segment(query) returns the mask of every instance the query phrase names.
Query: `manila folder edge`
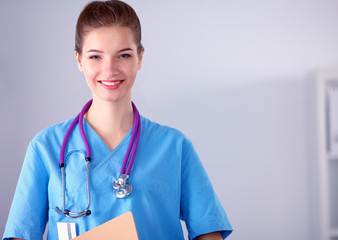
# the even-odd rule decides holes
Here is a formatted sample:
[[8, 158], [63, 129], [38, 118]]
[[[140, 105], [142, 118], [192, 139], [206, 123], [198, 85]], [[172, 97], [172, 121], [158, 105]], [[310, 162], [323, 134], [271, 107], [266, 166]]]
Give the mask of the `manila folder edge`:
[[129, 240], [139, 240], [132, 212], [128, 212], [119, 216], [88, 231], [72, 239], [79, 240], [94, 240], [98, 239], [103, 240], [120, 239]]

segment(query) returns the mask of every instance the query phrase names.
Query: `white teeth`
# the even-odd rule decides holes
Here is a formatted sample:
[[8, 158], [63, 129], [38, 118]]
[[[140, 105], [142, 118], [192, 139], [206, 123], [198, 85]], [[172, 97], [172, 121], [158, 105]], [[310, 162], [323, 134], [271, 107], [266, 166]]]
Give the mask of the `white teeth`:
[[120, 83], [121, 82], [123, 81], [108, 82], [106, 81], [101, 81], [101, 83], [108, 86], [112, 86]]

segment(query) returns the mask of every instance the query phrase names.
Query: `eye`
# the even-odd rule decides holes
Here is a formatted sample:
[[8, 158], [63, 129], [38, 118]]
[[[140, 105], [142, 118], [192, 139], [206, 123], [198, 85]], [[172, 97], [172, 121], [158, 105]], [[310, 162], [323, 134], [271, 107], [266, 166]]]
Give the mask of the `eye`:
[[128, 58], [132, 56], [129, 54], [121, 54], [119, 58]]
[[101, 57], [97, 55], [92, 55], [94, 56], [90, 56], [89, 59], [101, 59]]

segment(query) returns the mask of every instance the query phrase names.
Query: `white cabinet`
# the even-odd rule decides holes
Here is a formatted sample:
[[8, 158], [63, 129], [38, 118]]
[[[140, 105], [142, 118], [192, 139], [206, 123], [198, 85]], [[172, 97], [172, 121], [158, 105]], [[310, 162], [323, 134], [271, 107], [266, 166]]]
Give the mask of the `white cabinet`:
[[321, 72], [316, 75], [315, 84], [311, 96], [313, 99], [310, 119], [313, 118], [314, 128], [309, 130], [315, 132], [311, 137], [312, 144], [313, 149], [312, 153], [315, 160], [313, 175], [311, 175], [317, 182], [313, 184], [313, 191], [316, 193], [311, 196], [317, 198], [315, 203], [317, 211], [315, 228], [318, 228], [316, 239], [327, 240], [338, 240], [338, 71], [333, 71], [329, 72]]

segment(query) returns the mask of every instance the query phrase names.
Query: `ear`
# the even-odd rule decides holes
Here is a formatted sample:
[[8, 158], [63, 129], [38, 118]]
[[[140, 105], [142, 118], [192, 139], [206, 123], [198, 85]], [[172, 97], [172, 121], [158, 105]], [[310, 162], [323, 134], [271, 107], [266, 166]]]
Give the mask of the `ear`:
[[140, 70], [142, 66], [142, 62], [144, 50], [142, 50], [138, 55], [138, 70]]
[[78, 66], [79, 71], [82, 72], [83, 72], [83, 68], [81, 60], [81, 55], [76, 51], [74, 52], [75, 54]]

